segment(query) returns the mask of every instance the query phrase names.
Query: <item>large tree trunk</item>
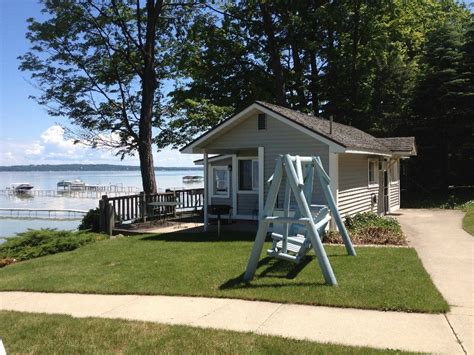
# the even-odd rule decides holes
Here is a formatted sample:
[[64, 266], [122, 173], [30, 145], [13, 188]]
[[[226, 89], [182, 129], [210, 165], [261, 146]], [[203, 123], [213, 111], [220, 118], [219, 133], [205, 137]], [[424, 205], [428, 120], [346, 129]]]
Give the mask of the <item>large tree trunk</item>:
[[267, 37], [267, 50], [269, 57], [269, 66], [273, 73], [275, 89], [276, 103], [282, 106], [287, 106], [285, 83], [280, 53], [275, 36], [275, 30], [271, 12], [267, 3], [263, 2], [259, 4], [263, 21], [263, 27], [265, 34]]
[[360, 19], [361, 1], [357, 0], [354, 3], [353, 27], [352, 36], [351, 67], [350, 82], [351, 80], [350, 87], [351, 103], [353, 114], [358, 104], [358, 91], [359, 79], [357, 71], [357, 63], [359, 51], [360, 31]]
[[309, 90], [311, 94], [312, 111], [315, 116], [319, 116], [319, 99], [318, 86], [319, 74], [317, 65], [316, 54], [313, 50], [309, 50], [310, 65], [311, 73], [310, 78], [311, 78], [309, 86]]
[[148, 142], [144, 143], [140, 142], [138, 149], [140, 164], [141, 175], [142, 179], [143, 191], [148, 194], [157, 192], [153, 158], [152, 151], [152, 144]]
[[162, 8], [162, 1], [158, 0], [156, 4], [154, 0], [147, 0], [147, 22], [146, 27], [145, 42], [143, 50], [143, 68], [142, 91], [141, 110], [140, 115], [138, 151], [139, 155], [143, 189], [145, 193], [156, 193], [157, 189], [154, 169], [152, 141], [152, 128], [155, 91], [157, 87], [157, 80], [154, 66], [154, 62], [157, 20]]

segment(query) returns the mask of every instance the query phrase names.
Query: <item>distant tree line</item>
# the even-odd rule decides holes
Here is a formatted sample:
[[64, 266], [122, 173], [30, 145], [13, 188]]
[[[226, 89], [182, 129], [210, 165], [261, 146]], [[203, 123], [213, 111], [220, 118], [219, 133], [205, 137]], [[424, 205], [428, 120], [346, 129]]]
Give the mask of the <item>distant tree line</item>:
[[[406, 0], [210, 1], [165, 1], [113, 0], [105, 1], [79, 0], [75, 2], [63, 1], [43, 1], [49, 20], [41, 23], [31, 20], [29, 38], [34, 46], [21, 60], [21, 69], [30, 70], [44, 94], [37, 100], [51, 109], [51, 113], [69, 117], [81, 130], [78, 139], [90, 141], [92, 145], [111, 144], [122, 154], [139, 153], [145, 190], [157, 189], [149, 182], [155, 176], [149, 172], [151, 147], [181, 146], [203, 131], [213, 127], [231, 113], [257, 100], [264, 100], [324, 117], [334, 116], [336, 121], [358, 127], [379, 137], [415, 135], [419, 156], [410, 160], [410, 175], [417, 184], [429, 189], [445, 188], [449, 185], [472, 185], [474, 181], [474, 67], [473, 16], [462, 3], [454, 0]], [[112, 139], [104, 139], [104, 133], [111, 134]]]
[[[33, 171], [40, 172], [45, 171], [49, 172], [54, 171], [140, 171], [140, 166], [119, 165], [107, 164], [54, 164], [56, 165], [48, 164], [41, 164], [39, 165], [22, 165], [4, 166], [0, 166], [0, 172], [24, 172]], [[202, 167], [156, 167], [154, 171], [180, 171], [184, 170], [195, 171], [197, 170], [202, 171]]]

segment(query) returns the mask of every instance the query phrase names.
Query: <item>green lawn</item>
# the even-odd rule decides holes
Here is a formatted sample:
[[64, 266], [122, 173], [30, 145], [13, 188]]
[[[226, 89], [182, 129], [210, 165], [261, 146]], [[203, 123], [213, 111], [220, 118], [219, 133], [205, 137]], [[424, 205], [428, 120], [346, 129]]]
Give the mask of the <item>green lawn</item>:
[[155, 294], [223, 297], [318, 305], [372, 309], [430, 312], [446, 312], [449, 306], [434, 286], [413, 249], [407, 248], [389, 248], [357, 247], [358, 257], [347, 257], [344, 247], [336, 246], [326, 247], [332, 265], [339, 283], [338, 287], [326, 286], [314, 256], [309, 256], [298, 266], [292, 263], [262, 256], [255, 280], [248, 285], [240, 282], [253, 244], [254, 234], [229, 233], [219, 240], [213, 234], [174, 234], [120, 238], [97, 242], [73, 251], [43, 257], [11, 265], [0, 269], [0, 290], [11, 290], [116, 294]]
[[463, 229], [469, 233], [474, 236], [474, 203], [470, 203], [466, 208], [466, 213], [463, 219]]
[[0, 333], [8, 354], [91, 354], [95, 353], [106, 354], [128, 353], [133, 354], [237, 354], [241, 353], [278, 354], [366, 354], [402, 353], [393, 351], [325, 344], [245, 333], [195, 328], [183, 326], [174, 326], [143, 322], [89, 318], [76, 319], [69, 316], [8, 312], [0, 312]]

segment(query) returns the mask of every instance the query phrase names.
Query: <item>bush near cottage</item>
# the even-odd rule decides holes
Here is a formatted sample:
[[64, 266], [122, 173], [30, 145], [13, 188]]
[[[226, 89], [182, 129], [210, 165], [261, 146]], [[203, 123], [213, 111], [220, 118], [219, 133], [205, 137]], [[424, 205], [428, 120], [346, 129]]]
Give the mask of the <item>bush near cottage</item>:
[[96, 209], [90, 209], [84, 216], [78, 228], [80, 230], [88, 230], [94, 232], [99, 232], [100, 230], [100, 212], [99, 208], [94, 208]]
[[[374, 213], [367, 212], [365, 213], [359, 213], [345, 219], [345, 225], [350, 235], [351, 239], [354, 244], [399, 245], [406, 245], [407, 243], [406, 239], [402, 232], [400, 225], [396, 219], [388, 217], [381, 217]], [[324, 242], [329, 243], [341, 244], [343, 241], [339, 232], [331, 231], [324, 237]]]
[[461, 208], [462, 211], [466, 212], [466, 213], [463, 219], [463, 229], [467, 232], [474, 236], [474, 200], [471, 200], [462, 205]]
[[94, 233], [69, 231], [50, 229], [41, 229], [39, 230], [29, 230], [23, 233], [19, 233], [14, 237], [6, 239], [8, 240], [0, 245], [0, 267], [8, 265], [18, 261], [22, 261], [52, 254], [73, 250], [90, 243], [108, 238], [104, 235]]

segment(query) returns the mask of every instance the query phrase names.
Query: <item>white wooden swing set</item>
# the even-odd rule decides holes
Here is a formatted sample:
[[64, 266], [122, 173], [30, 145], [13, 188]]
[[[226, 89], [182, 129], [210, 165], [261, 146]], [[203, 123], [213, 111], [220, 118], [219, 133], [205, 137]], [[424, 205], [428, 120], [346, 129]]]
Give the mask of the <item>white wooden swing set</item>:
[[[290, 154], [278, 156], [274, 173], [269, 180], [270, 186], [254, 244], [244, 276], [244, 281], [248, 282], [253, 279], [269, 228], [273, 224], [273, 231], [271, 235], [273, 241], [271, 249], [267, 250], [269, 256], [298, 263], [307, 252], [313, 248], [318, 262], [326, 283], [330, 285], [337, 285], [337, 281], [322, 243], [322, 237], [332, 215], [342, 237], [348, 255], [356, 256], [351, 240], [340, 215], [330, 188], [330, 179], [323, 167], [319, 157], [308, 157], [292, 156]], [[321, 186], [328, 205], [321, 205], [311, 204], [315, 173], [318, 177]], [[286, 174], [286, 184], [283, 209], [282, 215], [276, 215], [275, 206], [285, 172]], [[297, 207], [295, 211], [290, 210], [291, 193], [293, 194]]]

